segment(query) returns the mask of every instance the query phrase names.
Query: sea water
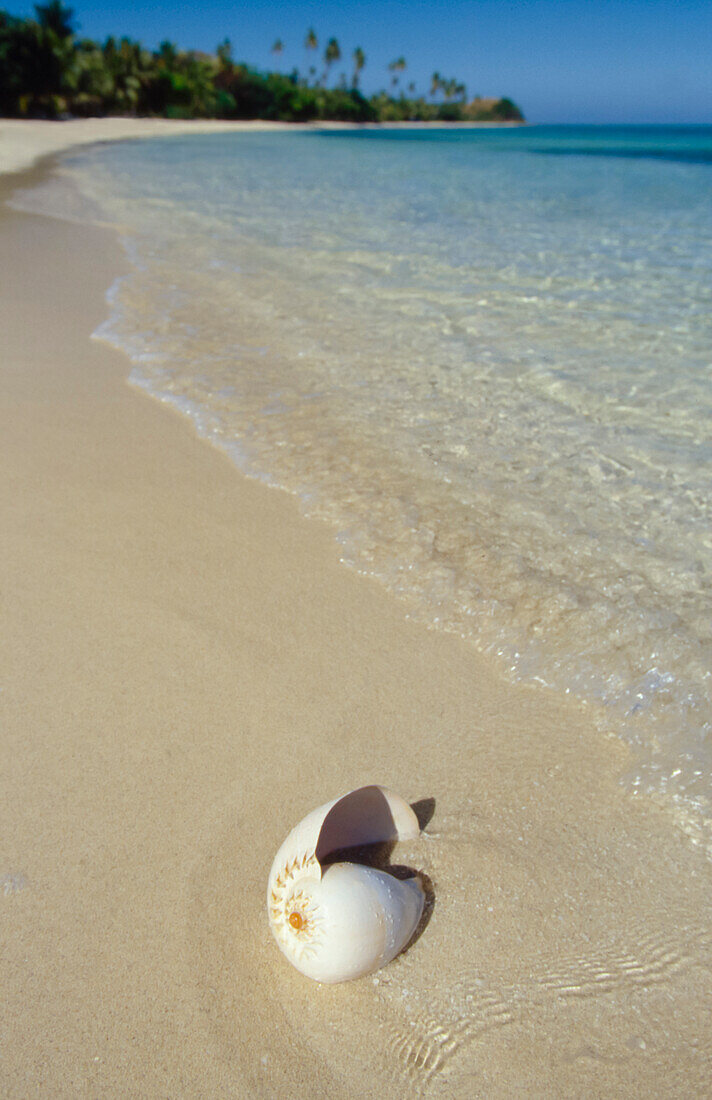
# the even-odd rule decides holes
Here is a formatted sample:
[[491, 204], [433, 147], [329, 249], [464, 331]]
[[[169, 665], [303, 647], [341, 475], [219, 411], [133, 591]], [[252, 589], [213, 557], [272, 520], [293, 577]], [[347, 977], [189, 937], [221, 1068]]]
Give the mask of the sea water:
[[236, 134], [114, 144], [71, 155], [64, 168], [122, 235], [133, 270], [110, 291], [111, 316], [99, 333], [131, 356], [134, 382], [183, 410], [247, 472], [300, 495], [305, 510], [331, 523], [345, 562], [378, 578], [404, 600], [407, 614], [461, 635], [498, 658], [505, 674], [586, 700], [599, 725], [634, 746], [633, 786], [663, 800], [692, 839], [712, 848], [712, 128], [532, 128], [504, 130], [421, 129]]

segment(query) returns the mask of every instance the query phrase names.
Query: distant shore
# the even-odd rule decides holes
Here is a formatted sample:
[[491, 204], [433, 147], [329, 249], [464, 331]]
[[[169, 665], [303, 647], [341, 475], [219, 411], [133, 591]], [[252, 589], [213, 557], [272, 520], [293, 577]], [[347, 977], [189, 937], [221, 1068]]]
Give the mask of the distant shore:
[[312, 131], [340, 129], [404, 129], [437, 128], [491, 129], [516, 127], [523, 124], [514, 122], [423, 122], [361, 123], [336, 122], [294, 123], [261, 121], [177, 120], [150, 118], [107, 117], [103, 118], [73, 119], [64, 121], [0, 119], [0, 173], [25, 170], [46, 156], [63, 152], [73, 147], [99, 142], [195, 134], [288, 131]]

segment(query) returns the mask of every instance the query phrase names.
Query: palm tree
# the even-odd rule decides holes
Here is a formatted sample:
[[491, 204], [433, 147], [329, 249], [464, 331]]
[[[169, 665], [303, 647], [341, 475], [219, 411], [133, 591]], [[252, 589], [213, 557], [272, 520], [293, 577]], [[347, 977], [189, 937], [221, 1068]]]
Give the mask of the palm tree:
[[438, 92], [441, 88], [443, 83], [439, 73], [435, 72], [432, 76], [431, 81], [431, 85], [430, 94], [432, 98], [435, 98]]
[[221, 70], [231, 70], [233, 66], [232, 47], [230, 39], [226, 37], [218, 46], [216, 52]]
[[142, 79], [150, 68], [151, 62], [142, 49], [139, 43], [133, 42], [127, 37], [122, 37], [118, 45], [113, 37], [108, 37], [102, 48], [105, 68], [110, 75], [112, 83], [112, 91], [109, 100], [111, 109], [128, 113], [135, 113], [139, 104], [142, 86]]
[[[307, 62], [312, 51], [316, 51], [318, 47], [318, 42], [317, 37], [313, 28], [309, 28], [304, 42], [304, 46], [307, 53]], [[315, 66], [309, 64], [309, 74], [313, 76], [316, 72]]]
[[364, 52], [361, 47], [357, 47], [354, 51], [353, 56], [354, 69], [353, 74], [352, 84], [354, 88], [358, 87], [360, 74], [364, 67], [366, 62], [366, 58]]
[[402, 56], [389, 64], [388, 67], [389, 71], [394, 74], [391, 81], [392, 87], [398, 86], [399, 78], [397, 74], [402, 72], [407, 68], [405, 59]]
[[324, 56], [324, 60], [326, 67], [324, 75], [325, 82], [327, 81], [330, 67], [334, 62], [340, 60], [341, 56], [340, 48], [336, 39], [332, 38], [328, 41]]
[[57, 0], [51, 0], [49, 4], [36, 6], [37, 21], [29, 20], [19, 22], [17, 26], [17, 55], [13, 63], [12, 48], [9, 59], [5, 54], [0, 63], [0, 79], [9, 76], [12, 81], [12, 71], [15, 66], [20, 69], [22, 86], [16, 92], [21, 114], [38, 110], [53, 117], [66, 112], [70, 98], [77, 88], [80, 80], [83, 60], [74, 39], [73, 11]]
[[441, 86], [444, 93], [445, 97], [448, 102], [459, 97], [464, 98], [465, 94], [465, 85], [458, 83], [456, 79], [453, 78], [446, 81], [441, 82]]
[[277, 56], [281, 54], [284, 49], [284, 45], [281, 39], [278, 38], [274, 43], [271, 48], [272, 53]]
[[159, 50], [156, 56], [161, 64], [167, 69], [171, 69], [175, 67], [178, 57], [178, 53], [176, 45], [167, 40], [160, 42]]
[[63, 6], [60, 0], [51, 0], [47, 5], [35, 5], [38, 22], [43, 30], [50, 31], [60, 40], [70, 38], [74, 32], [74, 10]]

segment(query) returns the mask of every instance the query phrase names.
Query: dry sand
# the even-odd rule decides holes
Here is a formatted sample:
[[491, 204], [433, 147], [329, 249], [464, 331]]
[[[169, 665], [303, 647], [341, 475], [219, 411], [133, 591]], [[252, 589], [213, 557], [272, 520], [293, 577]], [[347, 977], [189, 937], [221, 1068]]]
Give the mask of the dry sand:
[[111, 117], [56, 121], [0, 119], [0, 172], [12, 172], [27, 168], [43, 157], [72, 147], [100, 142], [149, 137], [176, 136], [180, 134], [202, 133], [239, 132], [262, 130], [299, 129], [299, 125], [258, 121], [235, 122], [218, 120], [179, 120]]
[[[512, 686], [467, 644], [405, 620], [404, 608], [372, 582], [343, 568], [330, 531], [302, 517], [293, 498], [243, 478], [178, 415], [126, 386], [127, 360], [89, 337], [106, 312], [104, 292], [125, 263], [112, 233], [4, 209], [0, 217], [2, 364], [0, 375], [0, 519], [3, 625], [0, 643], [0, 1091], [3, 1097], [475, 1097], [704, 1097], [712, 1076], [710, 866], [654, 805], [627, 795], [618, 777], [629, 761], [623, 746], [596, 733], [586, 712], [542, 690]], [[431, 919], [419, 941], [378, 976], [341, 986], [318, 987], [289, 967], [271, 939], [265, 912], [265, 883], [273, 854], [289, 828], [307, 811], [350, 787], [381, 781], [409, 798], [436, 800], [427, 838], [397, 848], [393, 858], [426, 872], [436, 895]]]

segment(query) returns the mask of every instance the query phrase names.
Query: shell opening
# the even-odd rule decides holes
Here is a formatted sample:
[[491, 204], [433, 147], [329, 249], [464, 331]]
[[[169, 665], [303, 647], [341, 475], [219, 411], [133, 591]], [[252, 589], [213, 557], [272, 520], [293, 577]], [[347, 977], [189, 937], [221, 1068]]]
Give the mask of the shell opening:
[[316, 841], [314, 853], [319, 864], [323, 867], [328, 858], [334, 853], [352, 848], [391, 841], [416, 839], [420, 833], [419, 822], [411, 807], [404, 800], [379, 786], [371, 785], [354, 790], [334, 802], [323, 819]]

